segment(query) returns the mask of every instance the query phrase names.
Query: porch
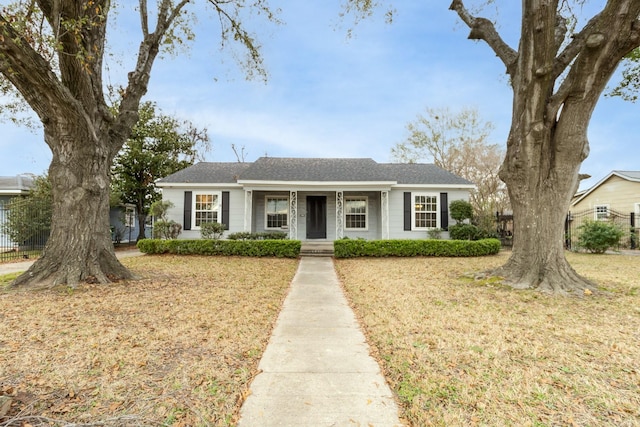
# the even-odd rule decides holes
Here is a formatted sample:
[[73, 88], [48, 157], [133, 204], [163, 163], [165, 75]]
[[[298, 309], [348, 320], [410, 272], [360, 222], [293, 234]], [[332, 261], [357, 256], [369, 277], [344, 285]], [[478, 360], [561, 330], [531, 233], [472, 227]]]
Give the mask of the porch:
[[346, 237], [372, 239], [389, 239], [389, 190], [385, 188], [374, 192], [370, 189], [298, 190], [283, 191], [274, 188], [269, 190], [257, 189], [245, 189], [244, 230], [251, 232], [276, 231], [285, 231], [290, 239], [312, 242], [330, 242]]

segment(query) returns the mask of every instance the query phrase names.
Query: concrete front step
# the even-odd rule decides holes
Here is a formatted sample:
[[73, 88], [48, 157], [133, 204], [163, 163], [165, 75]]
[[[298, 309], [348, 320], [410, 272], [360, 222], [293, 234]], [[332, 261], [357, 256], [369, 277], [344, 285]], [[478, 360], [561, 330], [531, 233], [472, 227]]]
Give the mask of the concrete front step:
[[301, 247], [300, 255], [303, 256], [329, 257], [331, 257], [334, 255], [334, 251], [333, 242], [304, 242], [303, 240]]

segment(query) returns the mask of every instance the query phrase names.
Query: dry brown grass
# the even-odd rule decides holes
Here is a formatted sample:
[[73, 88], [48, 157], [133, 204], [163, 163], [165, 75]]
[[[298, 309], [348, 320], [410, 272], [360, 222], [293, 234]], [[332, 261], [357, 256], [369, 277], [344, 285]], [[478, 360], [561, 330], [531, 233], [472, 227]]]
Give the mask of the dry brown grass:
[[358, 259], [337, 261], [337, 270], [390, 382], [402, 404], [403, 417], [416, 426], [639, 426], [640, 419], [640, 256], [567, 254], [576, 270], [601, 284], [608, 292], [580, 298], [553, 297], [532, 291], [513, 291], [492, 281], [476, 281], [466, 278], [464, 274], [497, 266], [506, 261], [507, 255], [502, 253], [496, 257], [465, 259], [420, 258], [406, 259]]
[[15, 421], [12, 425], [58, 425], [51, 420], [89, 424], [104, 420], [112, 420], [103, 425], [151, 425], [202, 426], [234, 424], [250, 381], [256, 373], [258, 363], [297, 265], [296, 260], [159, 256], [143, 256], [122, 261], [144, 279], [110, 286], [84, 286], [73, 291], [64, 289], [36, 292], [0, 291], [0, 395], [9, 395], [14, 402], [6, 418], [0, 418], [0, 426], [8, 425], [10, 418]]

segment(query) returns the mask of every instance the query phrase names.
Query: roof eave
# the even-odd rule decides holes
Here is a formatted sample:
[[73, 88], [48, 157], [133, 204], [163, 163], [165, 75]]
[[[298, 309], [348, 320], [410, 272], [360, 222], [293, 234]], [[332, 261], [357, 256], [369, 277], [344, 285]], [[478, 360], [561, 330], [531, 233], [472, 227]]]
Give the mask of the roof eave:
[[633, 182], [640, 182], [640, 179], [636, 179], [632, 177], [627, 176], [623, 174], [619, 173], [619, 171], [613, 171], [604, 178], [599, 181], [589, 189], [585, 190], [583, 194], [578, 198], [572, 202], [570, 206], [574, 206], [580, 202], [610, 178], [615, 175], [622, 179]]
[[398, 183], [395, 181], [301, 181], [261, 180], [245, 180], [239, 179], [237, 183], [246, 186], [250, 186], [254, 187], [267, 186], [294, 187], [350, 187], [354, 186], [363, 187], [361, 186], [370, 187], [389, 187]]
[[183, 182], [157, 182], [155, 186], [162, 188], [212, 188], [210, 187], [219, 188], [242, 188], [242, 185], [235, 183], [205, 183]]

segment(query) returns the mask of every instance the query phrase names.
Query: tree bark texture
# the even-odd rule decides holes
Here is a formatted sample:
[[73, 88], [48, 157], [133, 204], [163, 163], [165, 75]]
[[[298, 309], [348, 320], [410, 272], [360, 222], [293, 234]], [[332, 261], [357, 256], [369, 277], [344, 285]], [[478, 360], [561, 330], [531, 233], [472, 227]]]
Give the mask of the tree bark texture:
[[594, 284], [578, 275], [568, 263], [564, 253], [564, 220], [579, 183], [578, 178], [580, 166], [589, 153], [587, 130], [592, 113], [601, 94], [622, 58], [640, 44], [640, 3], [636, 0], [609, 0], [602, 11], [591, 19], [581, 31], [564, 44], [566, 33], [565, 21], [558, 13], [558, 1], [523, 0], [521, 36], [517, 52], [504, 43], [489, 20], [472, 16], [465, 8], [462, 0], [454, 0], [451, 7], [471, 29], [470, 38], [485, 40], [505, 65], [513, 88], [513, 107], [512, 123], [507, 142], [507, 152], [499, 174], [507, 186], [514, 214], [514, 242], [511, 256], [505, 265], [495, 272], [516, 288], [531, 288], [556, 293], [571, 294], [596, 289]]

